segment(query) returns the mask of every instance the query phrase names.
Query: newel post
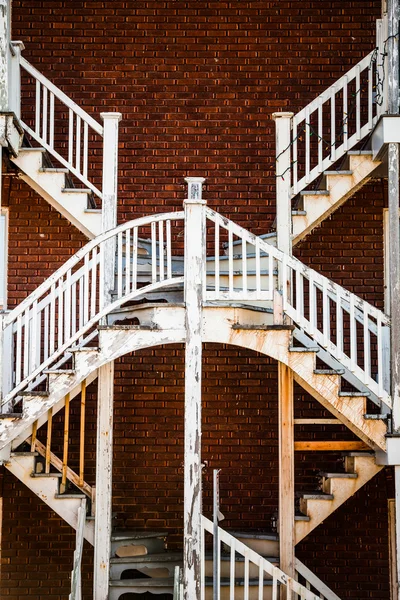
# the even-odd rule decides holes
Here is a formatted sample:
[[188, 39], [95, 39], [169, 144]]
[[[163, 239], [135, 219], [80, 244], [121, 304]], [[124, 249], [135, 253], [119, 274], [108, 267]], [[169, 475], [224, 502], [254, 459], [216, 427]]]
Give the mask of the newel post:
[[20, 64], [21, 54], [25, 47], [22, 41], [12, 41], [10, 45], [11, 54], [10, 61], [9, 93], [9, 107], [10, 111], [14, 112], [17, 118], [21, 119], [21, 73]]
[[[93, 596], [94, 600], [108, 600], [109, 594], [109, 574], [111, 549], [112, 515], [113, 418], [114, 362], [110, 361], [98, 369], [97, 441], [96, 446], [96, 477], [94, 567], [94, 573]], [[102, 192], [102, 231], [107, 231], [114, 228], [117, 223], [117, 182], [118, 160], [118, 124], [121, 117], [121, 113], [101, 113], [104, 123], [103, 138], [103, 169]], [[104, 308], [112, 302], [111, 293], [114, 287], [115, 267], [115, 239], [111, 238], [104, 243], [102, 258], [103, 295], [101, 299]]]
[[277, 248], [286, 254], [290, 255], [292, 250], [292, 239], [291, 194], [291, 131], [293, 112], [278, 112], [272, 114], [276, 127], [276, 205], [277, 215], [276, 219], [277, 241]]
[[185, 379], [185, 423], [184, 456], [184, 574], [183, 578], [184, 592], [184, 600], [200, 600], [201, 558], [201, 507], [202, 493], [201, 470], [201, 392], [202, 370], [202, 309], [205, 285], [206, 227], [205, 202], [202, 198], [202, 186], [204, 178], [185, 178], [188, 185], [188, 198], [184, 201], [185, 225], [184, 290], [186, 313]]
[[9, 91], [10, 50], [11, 32], [11, 0], [0, 0], [0, 112], [10, 112]]

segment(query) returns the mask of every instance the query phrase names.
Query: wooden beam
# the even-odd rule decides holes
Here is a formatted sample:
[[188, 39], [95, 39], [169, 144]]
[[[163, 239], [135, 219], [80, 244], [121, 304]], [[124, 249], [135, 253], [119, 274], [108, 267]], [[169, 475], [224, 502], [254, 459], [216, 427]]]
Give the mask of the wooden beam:
[[112, 505], [112, 464], [113, 442], [113, 406], [114, 362], [112, 361], [98, 369], [98, 392], [97, 425], [96, 470], [96, 504], [95, 527], [94, 571], [93, 600], [108, 600], [109, 594], [109, 574], [111, 547]]
[[294, 562], [294, 548], [295, 544], [294, 515], [295, 496], [294, 485], [294, 430], [293, 407], [293, 373], [284, 363], [278, 362], [278, 400], [279, 422], [279, 533], [280, 555], [280, 567], [288, 576], [293, 577], [295, 573]]
[[370, 451], [372, 448], [363, 442], [353, 441], [355, 442], [339, 441], [298, 441], [294, 443], [294, 450], [297, 451]]
[[205, 277], [205, 202], [201, 200], [203, 178], [186, 178], [189, 186], [188, 197], [184, 204], [185, 214], [185, 301], [186, 315], [185, 374], [185, 423], [184, 446], [184, 569], [183, 578], [184, 600], [200, 600], [201, 596], [200, 584], [201, 566], [201, 516], [202, 494], [201, 467], [201, 392], [202, 370], [202, 307]]

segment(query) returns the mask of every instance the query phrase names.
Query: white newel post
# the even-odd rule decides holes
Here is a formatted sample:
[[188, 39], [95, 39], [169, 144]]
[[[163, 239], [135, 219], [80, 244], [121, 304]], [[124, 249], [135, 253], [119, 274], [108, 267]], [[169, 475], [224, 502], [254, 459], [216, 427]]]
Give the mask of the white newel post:
[[[112, 464], [113, 442], [113, 400], [114, 378], [114, 362], [112, 361], [98, 369], [98, 398], [96, 464], [95, 535], [94, 562], [94, 579], [93, 594], [94, 600], [107, 600], [109, 595], [109, 576], [111, 545], [112, 521]], [[121, 113], [102, 113], [104, 125], [102, 201], [102, 227], [104, 232], [115, 227], [117, 223], [117, 181], [118, 159], [118, 124], [121, 117]], [[104, 244], [102, 257], [103, 279], [103, 290], [102, 305], [106, 306], [111, 303], [111, 292], [114, 288], [115, 266], [115, 243], [113, 239]]]
[[12, 41], [10, 45], [11, 54], [10, 61], [9, 95], [9, 106], [11, 111], [15, 113], [16, 116], [19, 120], [21, 117], [21, 73], [20, 64], [21, 54], [25, 47], [22, 41]]
[[276, 129], [276, 208], [277, 214], [276, 218], [277, 244], [278, 249], [285, 253], [290, 255], [292, 250], [292, 228], [291, 205], [291, 150], [290, 146], [291, 140], [292, 112], [278, 112], [271, 115], [275, 121]]
[[[291, 132], [293, 112], [278, 112], [271, 115], [275, 121], [276, 131], [276, 164], [275, 168], [276, 192], [276, 218], [277, 248], [287, 255], [292, 255], [292, 227], [291, 194]], [[279, 324], [283, 323], [282, 301], [283, 285], [288, 286], [288, 282], [283, 281], [282, 263], [278, 262], [278, 292], [275, 292], [274, 303], [274, 323]]]
[[11, 25], [11, 0], [0, 0], [0, 112], [9, 112], [10, 108], [9, 103], [9, 79], [10, 57]]
[[202, 370], [202, 306], [204, 294], [205, 278], [206, 226], [205, 203], [202, 199], [202, 190], [203, 178], [186, 178], [188, 185], [188, 199], [184, 201], [185, 219], [185, 270], [186, 341], [185, 354], [185, 429], [184, 452], [184, 574], [183, 578], [184, 592], [184, 600], [200, 600], [201, 540], [201, 507], [202, 493], [201, 470], [201, 392]]

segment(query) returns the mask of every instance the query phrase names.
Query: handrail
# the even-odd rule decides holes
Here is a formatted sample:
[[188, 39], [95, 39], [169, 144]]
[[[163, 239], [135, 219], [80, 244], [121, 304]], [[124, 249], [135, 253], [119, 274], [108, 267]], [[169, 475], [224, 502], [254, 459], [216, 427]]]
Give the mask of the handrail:
[[[294, 197], [362, 140], [371, 133], [381, 115], [387, 113], [387, 78], [385, 74], [387, 63], [385, 48], [387, 32], [387, 18], [377, 21], [376, 47], [329, 87], [291, 118], [291, 130], [289, 134], [289, 145], [277, 153], [277, 179], [288, 179], [292, 197]], [[277, 129], [277, 135], [283, 135], [283, 130]]]
[[[5, 405], [75, 343], [82, 345], [90, 338], [92, 328], [96, 326], [101, 318], [122, 304], [142, 294], [183, 282], [183, 276], [172, 271], [172, 250], [171, 221], [183, 220], [183, 211], [140, 218], [121, 225], [102, 234], [84, 246], [34, 292], [12, 311], [3, 317], [3, 332], [4, 342], [3, 355], [5, 359], [3, 368], [13, 376], [6, 375], [2, 380], [11, 381], [10, 388], [2, 391]], [[150, 230], [153, 250], [151, 259], [152, 265], [151, 283], [142, 287], [138, 277], [138, 242], [140, 229]], [[104, 264], [104, 248], [111, 239], [116, 245], [116, 268], [114, 297], [107, 306], [103, 306]]]
[[[32, 128], [22, 117], [21, 124], [24, 130], [98, 197], [102, 198], [102, 193], [89, 177], [90, 166], [89, 160], [92, 153], [98, 143], [93, 136], [104, 137], [104, 127], [94, 119], [24, 58], [19, 55], [19, 65], [35, 81], [35, 105], [34, 122]], [[56, 130], [60, 123], [68, 133], [68, 143], [66, 147], [58, 143]]]
[[[227, 546], [230, 550], [230, 562], [231, 566], [229, 580], [230, 597], [234, 598], [235, 578], [235, 563], [238, 555], [244, 558], [244, 578], [243, 585], [245, 598], [250, 597], [249, 591], [250, 583], [250, 564], [258, 568], [258, 577], [256, 577], [256, 585], [260, 598], [264, 597], [263, 591], [265, 574], [272, 579], [272, 597], [277, 599], [278, 587], [283, 587], [287, 589], [288, 598], [291, 597], [290, 592], [296, 594], [301, 598], [305, 600], [321, 600], [321, 596], [314, 593], [287, 575], [279, 568], [260, 555], [223, 529], [218, 526], [218, 535], [219, 543]], [[205, 578], [204, 574], [205, 560], [205, 533], [213, 535], [213, 523], [202, 514], [201, 520], [202, 534], [202, 551], [201, 598], [204, 600], [205, 596]], [[221, 580], [217, 581], [217, 589], [220, 590], [221, 586]], [[218, 575], [222, 569], [217, 569]]]

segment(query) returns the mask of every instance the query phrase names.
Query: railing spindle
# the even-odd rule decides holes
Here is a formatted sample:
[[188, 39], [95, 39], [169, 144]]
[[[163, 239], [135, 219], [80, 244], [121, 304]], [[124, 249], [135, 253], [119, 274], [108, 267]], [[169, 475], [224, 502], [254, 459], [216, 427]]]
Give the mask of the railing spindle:
[[35, 114], [35, 132], [38, 137], [40, 137], [41, 106], [41, 86], [40, 82], [36, 79], [36, 93]]
[[336, 91], [334, 86], [331, 91], [330, 99], [331, 111], [331, 146], [330, 151], [331, 161], [335, 163], [336, 157], [336, 124], [335, 120], [336, 118], [335, 99]]
[[342, 122], [343, 132], [343, 138], [344, 150], [347, 151], [348, 149], [348, 84], [347, 77], [345, 77], [345, 82], [343, 88], [343, 118]]
[[91, 318], [95, 316], [96, 312], [97, 288], [97, 250], [95, 246], [92, 251], [92, 259], [91, 278], [91, 282], [90, 315]]
[[245, 296], [247, 295], [247, 250], [246, 252], [247, 245], [246, 241], [243, 237], [242, 240], [242, 289]]
[[323, 106], [321, 101], [318, 107], [318, 171], [320, 174], [323, 170]]
[[298, 192], [298, 136], [297, 119], [295, 117], [292, 122], [293, 122], [293, 126], [292, 139], [293, 141], [292, 145], [293, 149], [293, 167], [292, 171], [293, 179], [293, 195], [296, 195]]
[[86, 405], [86, 381], [84, 380], [81, 385], [81, 401], [80, 424], [80, 445], [79, 458], [79, 485], [83, 487], [84, 481], [84, 463], [85, 441], [85, 427]]
[[45, 472], [47, 475], [50, 471], [51, 457], [51, 452], [52, 430], [53, 408], [49, 408], [47, 415], [47, 437], [46, 441], [45, 462]]
[[83, 147], [83, 175], [86, 180], [88, 176], [88, 124], [85, 120], [84, 122], [84, 126]]
[[89, 298], [90, 294], [89, 279], [89, 254], [86, 254], [84, 261], [84, 271], [83, 278], [84, 276], [83, 286], [84, 290], [83, 307], [83, 324], [87, 323], [89, 319]]
[[80, 174], [81, 170], [80, 166], [81, 160], [81, 118], [78, 114], [76, 117], [76, 138], [75, 143], [76, 141], [75, 148], [75, 167], [76, 169]]
[[340, 359], [343, 354], [343, 321], [342, 300], [341, 295], [339, 287], [336, 292], [336, 345], [338, 350], [338, 354], [337, 358]]
[[164, 231], [163, 222], [159, 220], [159, 273], [159, 277], [160, 281], [164, 281], [165, 277], [164, 276]]
[[308, 184], [310, 180], [310, 166], [311, 162], [310, 149], [311, 125], [310, 120], [310, 113], [308, 107], [305, 112], [305, 180]]
[[360, 68], [357, 64], [356, 69], [356, 138], [358, 142], [361, 138], [361, 96], [360, 73]]
[[72, 109], [70, 107], [69, 112], [69, 123], [68, 144], [68, 162], [69, 164], [73, 164], [73, 142], [74, 134], [73, 136], [74, 128], [74, 113]]
[[[171, 221], [167, 219], [166, 224], [166, 246], [167, 268], [167, 279], [171, 279], [172, 277], [172, 256], [171, 252], [172, 248], [171, 237]], [[135, 245], [137, 245], [137, 239], [136, 237], [136, 241]]]
[[[132, 260], [132, 290], [137, 290], [137, 272], [138, 250], [138, 231], [137, 227], [133, 227], [133, 237]], [[171, 263], [171, 255], [170, 240], [168, 245], [169, 249], [169, 260], [168, 264], [169, 272], [172, 272]], [[171, 236], [170, 227], [169, 228], [169, 237]]]
[[126, 251], [125, 274], [125, 294], [129, 294], [131, 288], [130, 284], [131, 274], [130, 276], [131, 271], [130, 256], [131, 256], [130, 241], [130, 229], [127, 229], [126, 232], [125, 243], [126, 247]]
[[370, 341], [369, 318], [368, 306], [364, 303], [363, 312], [363, 325], [364, 347], [364, 373], [365, 371], [364, 383], [366, 383], [371, 376], [371, 354]]
[[324, 279], [323, 286], [323, 328], [324, 346], [326, 349], [329, 345], [330, 339], [330, 318], [329, 301], [327, 287], [327, 281], [328, 280]]
[[63, 278], [58, 279], [58, 318], [57, 322], [58, 338], [58, 348], [63, 345], [63, 327], [64, 319], [63, 321], [64, 309], [64, 299], [63, 282]]
[[256, 290], [257, 294], [261, 294], [261, 271], [260, 250], [260, 242], [258, 236], [256, 239], [255, 249], [256, 259]]
[[42, 119], [42, 137], [45, 143], [47, 143], [47, 133], [48, 113], [48, 101], [47, 103], [48, 95], [48, 91], [46, 86], [43, 86], [43, 98]]
[[234, 285], [233, 278], [233, 234], [231, 226], [229, 226], [228, 233], [228, 242], [229, 256], [228, 254], [229, 261], [228, 259], [229, 267], [229, 293], [233, 292]]
[[65, 398], [64, 428], [63, 451], [62, 476], [60, 490], [62, 494], [66, 492], [67, 474], [68, 455], [69, 445], [69, 432], [70, 400], [70, 396], [68, 393]]
[[372, 130], [373, 124], [373, 74], [373, 70], [371, 65], [369, 65], [368, 70], [368, 128]]
[[[123, 235], [121, 231], [118, 235], [117, 256], [117, 288], [118, 298], [122, 298], [123, 283], [122, 279], [123, 267], [122, 268], [123, 260], [123, 248], [122, 237]], [[127, 263], [130, 258], [127, 254], [125, 248], [125, 263]]]
[[33, 423], [32, 427], [31, 446], [31, 451], [32, 453], [35, 452], [35, 451], [37, 436], [38, 421], [37, 420]]
[[50, 105], [49, 126], [49, 144], [51, 148], [54, 148], [54, 119], [55, 99], [54, 95], [51, 91], [49, 95], [50, 99]]
[[357, 364], [357, 332], [355, 315], [354, 296], [355, 295], [351, 294], [350, 299], [350, 350], [351, 370], [354, 371]]
[[43, 339], [44, 347], [44, 361], [45, 359], [46, 361], [49, 356], [49, 306], [48, 303], [45, 307], [44, 312], [44, 341]]
[[22, 375], [21, 363], [22, 361], [22, 326], [23, 328], [22, 319], [22, 315], [18, 315], [17, 319], [16, 330], [16, 374], [15, 381], [17, 386], [20, 383]]
[[157, 248], [156, 227], [156, 223], [153, 221], [151, 224], [151, 231], [152, 253], [152, 283], [156, 283], [157, 279]]
[[214, 245], [215, 267], [215, 296], [218, 300], [220, 293], [220, 231], [219, 224], [217, 221], [215, 224], [215, 241]]
[[230, 552], [230, 600], [235, 600], [235, 574], [236, 562], [235, 543], [234, 538], [231, 543]]
[[248, 556], [245, 556], [244, 573], [244, 600], [249, 600], [249, 561]]
[[66, 275], [65, 290], [65, 316], [64, 323], [65, 321], [64, 330], [64, 339], [70, 338], [71, 334], [71, 270], [69, 270]]

